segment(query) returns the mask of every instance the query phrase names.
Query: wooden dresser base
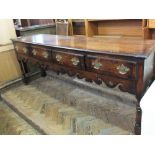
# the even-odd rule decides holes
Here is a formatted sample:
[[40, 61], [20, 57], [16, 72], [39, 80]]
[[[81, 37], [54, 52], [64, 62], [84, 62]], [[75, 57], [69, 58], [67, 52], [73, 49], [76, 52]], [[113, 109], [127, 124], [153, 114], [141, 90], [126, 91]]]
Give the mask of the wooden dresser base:
[[[134, 126], [135, 130], [134, 132], [136, 135], [140, 135], [141, 133], [141, 121], [142, 113], [140, 105], [139, 107], [139, 103], [138, 101], [134, 103], [136, 103], [136, 113], [135, 128]], [[41, 77], [46, 77], [47, 73], [46, 72], [46, 68], [48, 71], [48, 68], [44, 66], [39, 65], [40, 69], [40, 73]], [[75, 76], [75, 74], [71, 74], [67, 72], [64, 71], [66, 70], [60, 69], [59, 71], [55, 70], [52, 71], [55, 71], [58, 75], [61, 74], [65, 74], [67, 73], [69, 77], [71, 77]], [[22, 81], [23, 79], [23, 83], [27, 85], [28, 83], [29, 85], [29, 76], [28, 72], [26, 73], [24, 73], [23, 76]], [[25, 63], [24, 61], [24, 65], [25, 69], [23, 70], [26, 70], [28, 68], [26, 64], [29, 62]], [[76, 75], [77, 78], [82, 79], [83, 77], [78, 75], [77, 77]], [[86, 82], [94, 82], [91, 80], [87, 80], [86, 78]], [[96, 84], [100, 84], [101, 83], [95, 82]], [[23, 61], [20, 61], [21, 65]], [[50, 69], [51, 71], [51, 68]]]
[[41, 74], [42, 78], [46, 76], [46, 70], [52, 70], [58, 74], [60, 73], [63, 74], [67, 73], [70, 77], [75, 76], [80, 79], [84, 79], [88, 82], [94, 82], [99, 85], [100, 85], [104, 82], [108, 88], [113, 88], [117, 87], [123, 92], [127, 92], [136, 96], [137, 101], [136, 106], [137, 111], [136, 115], [135, 134], [141, 134], [141, 118], [142, 112], [139, 104], [141, 99], [152, 82], [154, 74], [154, 61], [155, 41], [145, 40], [120, 39], [112, 38], [107, 39], [80, 37], [59, 36], [53, 35], [34, 35], [30, 36], [13, 39], [14, 46], [16, 51], [17, 57], [20, 64], [23, 75], [23, 82], [28, 85], [28, 75], [29, 71], [27, 63], [30, 62], [37, 64], [40, 69]]

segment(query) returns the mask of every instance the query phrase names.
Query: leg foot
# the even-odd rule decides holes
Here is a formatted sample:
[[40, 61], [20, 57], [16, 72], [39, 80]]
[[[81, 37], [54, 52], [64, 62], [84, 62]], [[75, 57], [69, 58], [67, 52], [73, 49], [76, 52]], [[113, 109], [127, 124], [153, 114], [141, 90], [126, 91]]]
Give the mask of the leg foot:
[[41, 76], [41, 77], [45, 77], [47, 75], [45, 69], [41, 67], [40, 66]]
[[136, 118], [135, 131], [136, 136], [137, 135], [141, 135], [141, 121], [142, 111], [140, 106], [138, 105], [137, 104], [136, 111]]
[[23, 83], [26, 85], [28, 85], [29, 81], [27, 76], [26, 78], [26, 75], [23, 75], [22, 78]]

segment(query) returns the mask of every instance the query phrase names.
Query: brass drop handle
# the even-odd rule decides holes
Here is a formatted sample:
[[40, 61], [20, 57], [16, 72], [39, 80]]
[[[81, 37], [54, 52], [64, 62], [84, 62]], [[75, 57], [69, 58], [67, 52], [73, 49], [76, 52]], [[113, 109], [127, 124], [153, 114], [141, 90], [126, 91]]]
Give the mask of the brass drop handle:
[[47, 59], [48, 58], [48, 54], [45, 50], [42, 54], [45, 59]]
[[56, 59], [59, 63], [62, 59], [62, 56], [58, 54], [56, 55]]
[[119, 73], [123, 75], [127, 74], [130, 70], [131, 69], [125, 66], [123, 65], [125, 64], [122, 64], [118, 66], [117, 65], [117, 69]]
[[35, 57], [37, 54], [37, 52], [34, 48], [32, 52]]
[[80, 62], [78, 58], [75, 57], [71, 59], [72, 64], [75, 66], [77, 66], [79, 63]]
[[98, 70], [98, 68], [99, 70], [101, 66], [102, 68], [102, 63], [98, 62], [99, 61], [94, 61], [92, 64], [94, 69]]
[[28, 52], [28, 49], [25, 47], [24, 46], [23, 51], [25, 54]]

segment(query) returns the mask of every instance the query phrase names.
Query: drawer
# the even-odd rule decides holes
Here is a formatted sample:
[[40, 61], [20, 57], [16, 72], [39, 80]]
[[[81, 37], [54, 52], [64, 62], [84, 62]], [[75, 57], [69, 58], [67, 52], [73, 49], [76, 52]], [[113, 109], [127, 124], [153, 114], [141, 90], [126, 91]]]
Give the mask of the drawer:
[[95, 72], [99, 74], [114, 76], [114, 77], [116, 76], [121, 78], [132, 79], [136, 79], [137, 77], [136, 66], [136, 62], [132, 61], [123, 60], [121, 59], [109, 58], [100, 56], [96, 56], [88, 55], [86, 58], [86, 64], [87, 70]]
[[52, 55], [53, 59], [54, 62], [64, 66], [70, 67], [78, 69], [82, 69], [86, 68], [84, 66], [84, 55], [80, 54], [73, 53], [69, 51], [70, 52], [66, 51], [65, 52], [63, 51], [52, 51]]
[[51, 57], [51, 50], [48, 48], [46, 48], [38, 46], [31, 46], [30, 51], [31, 56], [38, 59], [45, 61], [50, 61]]
[[135, 94], [136, 90], [136, 80], [131, 80], [119, 78], [110, 76], [99, 76], [98, 74], [99, 79], [102, 79], [107, 86], [111, 88], [115, 88], [116, 91], [118, 89], [124, 92], [129, 92], [127, 93]]
[[16, 52], [20, 54], [29, 55], [29, 52], [28, 45], [23, 43], [15, 43], [14, 45]]
[[78, 78], [85, 78], [85, 80], [89, 82], [93, 82], [93, 80], [96, 84], [101, 85], [102, 83], [102, 87], [106, 87], [106, 86], [113, 89], [117, 91], [118, 90], [122, 90], [120, 91], [127, 92], [133, 94], [135, 94], [136, 90], [136, 84], [137, 80], [133, 80], [125, 79], [117, 77], [116, 77], [105, 75], [104, 76], [100, 74], [98, 74], [94, 72], [82, 71], [80, 70], [76, 73], [78, 73]]

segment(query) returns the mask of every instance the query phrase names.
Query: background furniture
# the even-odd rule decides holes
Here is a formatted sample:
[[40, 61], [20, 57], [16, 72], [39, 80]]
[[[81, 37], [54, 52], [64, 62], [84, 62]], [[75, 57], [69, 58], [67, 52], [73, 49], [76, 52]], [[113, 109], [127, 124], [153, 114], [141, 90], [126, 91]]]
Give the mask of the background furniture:
[[142, 38], [147, 39], [149, 36], [148, 30], [146, 26], [148, 21], [145, 19], [80, 19], [74, 20], [70, 19], [69, 21], [71, 26], [71, 35], [85, 35], [89, 37], [108, 37], [112, 36], [115, 37], [127, 37], [138, 38]]
[[[155, 39], [155, 19], [21, 19], [20, 22], [21, 28], [26, 27], [38, 25], [54, 25], [58, 23], [57, 27], [61, 27], [58, 33], [66, 35], [83, 35], [89, 37], [109, 37], [126, 38], [130, 38], [135, 39], [133, 38], [139, 39], [137, 38], [148, 39]], [[66, 28], [66, 33], [59, 32], [61, 31], [65, 31]], [[16, 20], [13, 21], [16, 23]], [[64, 28], [62, 28], [63, 26], [64, 25]], [[64, 23], [66, 24], [62, 24], [63, 23]]]
[[147, 22], [147, 26], [146, 27], [148, 31], [148, 39], [155, 39], [155, 19], [148, 19]]
[[13, 20], [15, 24], [15, 25], [19, 25], [21, 27], [25, 27], [37, 25], [42, 25], [53, 24], [55, 21], [52, 19], [15, 19]]
[[14, 21], [16, 33], [17, 36], [22, 36], [36, 34], [54, 34], [56, 33], [55, 22], [53, 19], [16, 19], [12, 20]]
[[86, 35], [86, 31], [85, 22], [87, 20], [83, 19], [70, 19], [68, 20], [70, 24], [70, 35]]
[[67, 35], [65, 36], [69, 35], [69, 26], [68, 22], [56, 22], [56, 34], [59, 35]]
[[50, 24], [46, 25], [39, 25], [26, 27], [22, 27], [16, 28], [16, 35], [19, 36], [23, 36], [37, 34], [55, 34], [56, 32], [55, 24]]

